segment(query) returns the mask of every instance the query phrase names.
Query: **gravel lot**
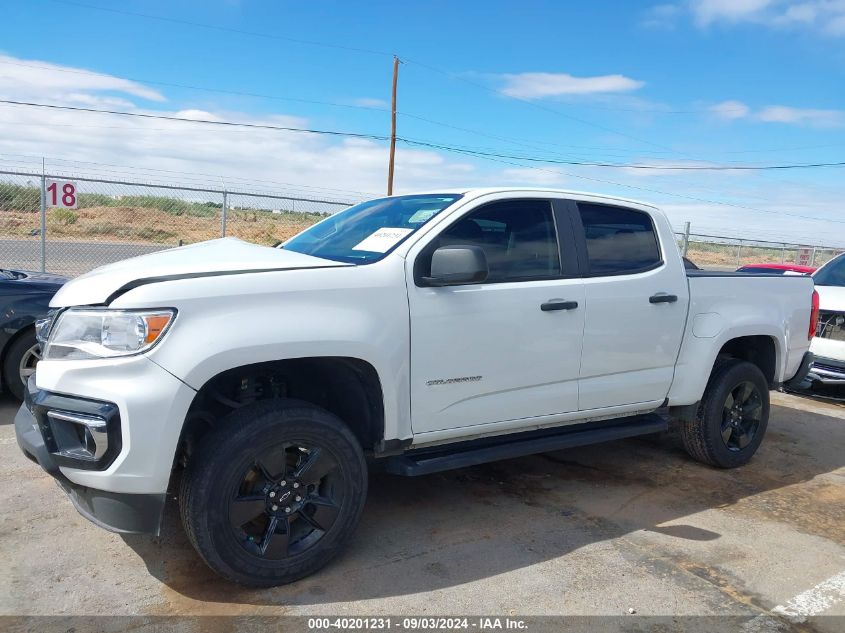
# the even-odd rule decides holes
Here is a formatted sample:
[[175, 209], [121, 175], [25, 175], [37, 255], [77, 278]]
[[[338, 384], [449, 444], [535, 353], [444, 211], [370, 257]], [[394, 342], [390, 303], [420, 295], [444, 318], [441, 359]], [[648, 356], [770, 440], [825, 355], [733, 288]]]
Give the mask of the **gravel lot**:
[[[53, 481], [19, 453], [12, 424], [16, 404], [0, 398], [0, 584], [0, 613], [7, 615], [278, 615], [377, 615], [492, 614], [500, 615], [605, 614], [635, 619], [643, 615], [734, 615], [755, 617], [745, 631], [843, 631], [845, 605], [845, 405], [774, 393], [772, 417], [766, 441], [750, 466], [723, 472], [694, 463], [669, 441], [627, 440], [412, 479], [380, 475], [373, 478], [367, 507], [353, 546], [319, 574], [287, 587], [256, 591], [229, 585], [211, 574], [186, 542], [173, 503], [167, 510], [162, 537], [120, 536], [103, 531], [79, 516]], [[10, 628], [27, 620], [6, 619]], [[820, 613], [796, 624], [807, 613]]]

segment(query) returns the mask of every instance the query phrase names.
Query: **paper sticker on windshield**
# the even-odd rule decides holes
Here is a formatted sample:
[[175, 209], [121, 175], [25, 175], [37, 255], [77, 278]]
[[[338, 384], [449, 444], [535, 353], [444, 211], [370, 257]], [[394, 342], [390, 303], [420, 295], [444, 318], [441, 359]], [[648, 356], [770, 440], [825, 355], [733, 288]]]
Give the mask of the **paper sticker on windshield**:
[[353, 247], [353, 250], [359, 250], [382, 253], [386, 252], [400, 241], [406, 236], [414, 230], [407, 228], [387, 228], [381, 228]]
[[441, 209], [436, 208], [434, 209], [421, 209], [416, 212], [409, 218], [408, 222], [412, 224], [424, 223], [436, 214]]

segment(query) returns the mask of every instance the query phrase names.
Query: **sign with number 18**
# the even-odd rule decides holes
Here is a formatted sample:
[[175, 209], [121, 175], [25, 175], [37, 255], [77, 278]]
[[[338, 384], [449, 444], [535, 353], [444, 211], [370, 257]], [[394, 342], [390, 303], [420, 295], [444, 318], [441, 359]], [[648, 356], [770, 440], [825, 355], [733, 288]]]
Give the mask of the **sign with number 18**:
[[76, 184], [70, 181], [58, 180], [46, 180], [46, 206], [50, 208], [58, 207], [61, 208], [76, 209], [78, 205]]

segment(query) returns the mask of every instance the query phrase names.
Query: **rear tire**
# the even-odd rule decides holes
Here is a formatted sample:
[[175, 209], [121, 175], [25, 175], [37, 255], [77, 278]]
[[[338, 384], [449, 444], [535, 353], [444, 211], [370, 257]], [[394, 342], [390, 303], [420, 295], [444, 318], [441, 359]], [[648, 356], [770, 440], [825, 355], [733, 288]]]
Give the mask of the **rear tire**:
[[22, 334], [10, 345], [3, 363], [3, 375], [5, 384], [9, 391], [19, 400], [23, 400], [26, 387], [25, 380], [35, 371], [35, 367], [41, 355], [40, 348], [35, 336], [34, 330], [30, 329]]
[[681, 438], [685, 449], [689, 455], [698, 461], [721, 468], [733, 468], [746, 464], [756, 452], [766, 432], [769, 415], [769, 386], [765, 377], [757, 366], [748, 362], [729, 359], [717, 363], [710, 378], [694, 419], [684, 421], [680, 424]]
[[202, 559], [222, 577], [245, 586], [268, 587], [292, 582], [315, 572], [336, 556], [355, 531], [367, 494], [367, 471], [361, 447], [349, 429], [337, 416], [308, 403], [292, 400], [267, 400], [243, 407], [230, 414], [200, 442], [181, 480], [180, 509], [185, 532]]

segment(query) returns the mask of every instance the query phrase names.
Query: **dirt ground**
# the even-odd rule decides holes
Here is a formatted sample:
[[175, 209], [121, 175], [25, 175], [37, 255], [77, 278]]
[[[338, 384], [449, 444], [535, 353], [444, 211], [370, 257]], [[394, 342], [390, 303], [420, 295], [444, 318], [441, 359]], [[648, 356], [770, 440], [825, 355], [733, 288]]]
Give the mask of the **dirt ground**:
[[[351, 547], [325, 570], [292, 585], [268, 590], [248, 590], [221, 581], [206, 568], [185, 539], [171, 498], [161, 537], [116, 535], [99, 529], [77, 514], [56, 484], [18, 451], [12, 424], [16, 403], [0, 399], [0, 614], [10, 616], [45, 615], [394, 615], [488, 614], [510, 616], [598, 614], [628, 618], [667, 614], [675, 624], [685, 616], [744, 616], [741, 631], [845, 631], [845, 405], [791, 395], [773, 394], [772, 418], [762, 449], [748, 466], [727, 472], [696, 464], [668, 440], [635, 439], [535, 456], [418, 478], [375, 475], [361, 525]], [[43, 630], [47, 620], [6, 619], [10, 629]], [[131, 619], [108, 630], [138, 629]], [[62, 623], [62, 631], [83, 629]]]
[[[101, 242], [147, 245], [161, 244], [174, 247], [180, 240], [191, 243], [220, 237], [221, 226], [219, 209], [207, 209], [206, 215], [179, 214], [167, 213], [161, 209], [145, 207], [119, 206], [99, 207], [84, 207], [74, 211], [52, 210], [47, 219], [47, 239], [54, 241]], [[286, 240], [316, 222], [322, 216], [302, 213], [289, 213], [279, 214], [231, 209], [227, 221], [227, 235], [266, 245]], [[0, 236], [21, 238], [38, 227], [38, 214], [9, 212], [0, 218]]]

